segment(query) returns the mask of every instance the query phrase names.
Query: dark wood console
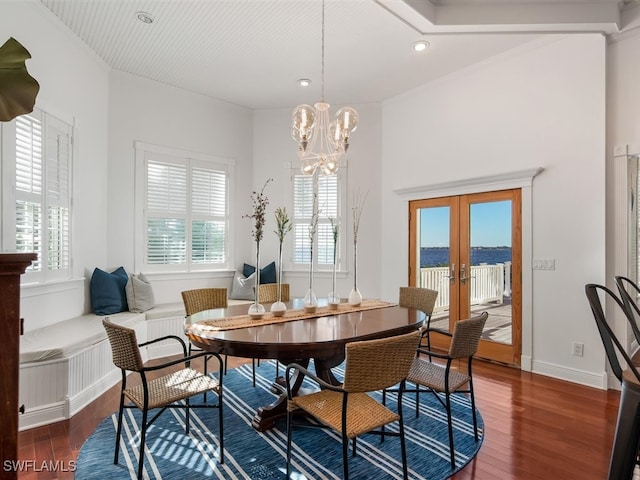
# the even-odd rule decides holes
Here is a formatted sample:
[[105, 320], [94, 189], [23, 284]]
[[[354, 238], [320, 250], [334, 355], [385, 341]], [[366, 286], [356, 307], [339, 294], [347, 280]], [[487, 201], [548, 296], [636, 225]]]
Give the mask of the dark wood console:
[[[20, 276], [36, 257], [36, 254], [0, 253], [0, 349], [3, 353], [0, 357], [0, 381], [2, 385], [0, 392], [0, 464], [4, 466], [6, 460], [13, 461], [17, 460], [17, 453], [19, 398], [19, 338], [21, 331], [20, 308]], [[7, 471], [0, 467], [0, 479], [17, 479], [18, 471]]]

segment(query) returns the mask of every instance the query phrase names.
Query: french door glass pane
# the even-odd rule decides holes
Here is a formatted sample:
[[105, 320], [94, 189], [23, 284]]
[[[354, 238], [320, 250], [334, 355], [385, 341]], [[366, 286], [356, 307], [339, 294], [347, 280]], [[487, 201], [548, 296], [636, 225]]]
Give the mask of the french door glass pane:
[[419, 209], [419, 224], [418, 228], [419, 242], [419, 255], [420, 269], [416, 284], [420, 287], [438, 291], [436, 303], [432, 317], [432, 326], [444, 330], [448, 330], [449, 314], [449, 294], [451, 266], [450, 261], [450, 229], [451, 208], [446, 206], [423, 208]]
[[512, 202], [508, 200], [470, 203], [470, 241], [469, 298], [469, 303], [472, 314], [487, 311], [489, 315], [482, 339], [511, 345], [512, 339], [511, 279], [512, 251]]

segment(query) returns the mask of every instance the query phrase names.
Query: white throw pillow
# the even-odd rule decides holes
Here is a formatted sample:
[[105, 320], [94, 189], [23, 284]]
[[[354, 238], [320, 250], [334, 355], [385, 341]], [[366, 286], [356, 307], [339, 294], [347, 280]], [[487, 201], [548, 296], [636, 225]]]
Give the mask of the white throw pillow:
[[155, 305], [155, 300], [151, 284], [145, 276], [141, 272], [138, 276], [131, 274], [125, 288], [129, 311], [134, 312], [144, 312], [154, 307]]
[[248, 277], [245, 277], [241, 271], [236, 271], [234, 277], [232, 284], [231, 293], [229, 297], [230, 299], [241, 300], [255, 300], [254, 291], [256, 271]]

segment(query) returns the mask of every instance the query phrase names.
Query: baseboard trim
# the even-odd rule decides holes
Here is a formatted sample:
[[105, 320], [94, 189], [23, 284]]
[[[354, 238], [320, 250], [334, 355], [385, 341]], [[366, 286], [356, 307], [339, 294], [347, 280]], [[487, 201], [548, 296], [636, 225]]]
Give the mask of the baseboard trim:
[[608, 390], [608, 379], [606, 373], [598, 374], [581, 370], [566, 367], [544, 362], [532, 361], [532, 372], [571, 382], [604, 390]]
[[66, 410], [65, 415], [67, 419], [74, 415], [100, 396], [114, 385], [119, 382], [121, 378], [121, 374], [120, 370], [115, 368], [113, 370], [89, 387], [83, 390], [78, 394], [71, 396], [66, 399]]
[[521, 355], [521, 364], [520, 366], [522, 371], [531, 372], [532, 370], [532, 360], [531, 356], [525, 355]]
[[25, 413], [19, 416], [19, 431], [27, 430], [33, 428], [45, 425], [64, 420], [68, 417], [65, 416], [66, 405], [65, 402], [59, 402], [51, 404], [42, 405], [26, 410]]

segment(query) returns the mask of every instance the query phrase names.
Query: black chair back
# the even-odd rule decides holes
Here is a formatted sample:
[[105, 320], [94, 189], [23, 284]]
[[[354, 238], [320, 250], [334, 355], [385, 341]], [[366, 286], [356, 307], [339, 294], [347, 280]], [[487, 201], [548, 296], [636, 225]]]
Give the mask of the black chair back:
[[622, 357], [629, 368], [640, 382], [640, 376], [631, 359], [608, 323], [600, 300], [599, 291], [602, 291], [605, 295], [605, 299], [608, 297], [615, 302], [622, 311], [630, 324], [636, 324], [621, 301], [611, 290], [604, 286], [595, 284], [586, 284], [585, 291], [598, 328], [609, 363], [618, 380], [622, 382], [622, 377], [623, 367], [619, 360], [618, 354]]
[[623, 276], [616, 276], [615, 279], [618, 290], [620, 294], [620, 297], [628, 313], [628, 317], [633, 320], [631, 322], [631, 327], [637, 342], [640, 344], [640, 329], [638, 326], [638, 322], [640, 319], [640, 308], [637, 303], [636, 299], [640, 296], [640, 288], [635, 282], [628, 278]]

